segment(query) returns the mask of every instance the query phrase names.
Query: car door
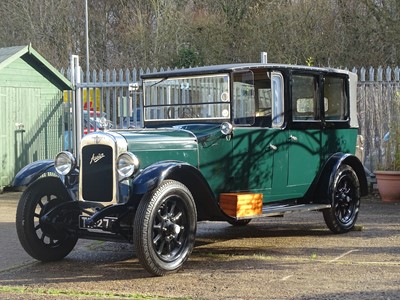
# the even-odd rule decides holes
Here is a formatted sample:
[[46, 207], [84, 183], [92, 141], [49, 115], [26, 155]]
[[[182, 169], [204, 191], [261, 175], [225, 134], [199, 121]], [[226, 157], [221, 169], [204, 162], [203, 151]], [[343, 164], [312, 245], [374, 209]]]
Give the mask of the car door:
[[274, 142], [274, 138], [277, 131], [269, 128], [253, 127], [237, 127], [234, 132], [233, 145], [233, 150], [232, 177], [234, 185], [234, 189], [237, 191], [248, 191], [264, 193], [267, 200], [271, 192], [273, 169], [274, 149], [270, 147]]
[[[233, 135], [233, 150], [231, 172], [232, 187], [236, 191], [246, 191], [262, 193], [264, 203], [280, 199], [281, 193], [285, 193], [287, 171], [286, 166], [287, 148], [286, 131], [282, 129], [284, 122], [284, 92], [283, 77], [281, 73], [264, 70], [254, 74], [255, 80], [251, 87], [239, 83], [234, 93], [235, 104], [234, 117], [235, 127]], [[255, 99], [255, 105], [242, 105], [242, 101], [254, 101], [250, 99]], [[248, 93], [243, 93], [242, 88], [255, 89]], [[252, 80], [237, 80], [248, 84]], [[248, 113], [242, 113], [245, 106]], [[243, 99], [243, 95], [252, 96]], [[249, 119], [250, 115], [255, 117]]]
[[287, 138], [288, 159], [287, 164], [287, 189], [291, 198], [302, 197], [306, 192], [320, 169], [321, 161], [322, 131], [323, 125], [321, 119], [321, 92], [320, 88], [321, 78], [320, 74], [298, 73], [293, 73], [291, 77], [291, 88], [290, 92], [291, 112], [292, 119]]

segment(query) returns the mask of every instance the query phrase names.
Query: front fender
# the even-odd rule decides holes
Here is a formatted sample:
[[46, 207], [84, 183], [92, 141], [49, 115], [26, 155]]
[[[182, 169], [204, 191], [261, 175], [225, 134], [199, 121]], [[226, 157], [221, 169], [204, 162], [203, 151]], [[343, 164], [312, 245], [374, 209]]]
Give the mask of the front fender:
[[132, 190], [134, 194], [144, 194], [152, 190], [156, 187], [166, 178], [168, 174], [172, 172], [172, 170], [176, 168], [180, 168], [184, 165], [191, 166], [186, 163], [175, 161], [162, 161], [164, 162], [159, 162], [149, 166], [142, 171], [138, 176], [133, 179], [132, 183], [133, 187]]
[[54, 160], [49, 159], [45, 160], [36, 161], [27, 165], [20, 170], [16, 175], [13, 180], [11, 184], [12, 187], [16, 187], [27, 186], [33, 182], [37, 179], [42, 175], [46, 173], [56, 173], [54, 166]]
[[198, 169], [187, 163], [178, 161], [162, 161], [154, 164], [146, 168], [136, 177], [132, 180], [132, 191], [134, 195], [143, 195], [155, 189], [163, 180], [170, 179], [179, 181], [185, 185], [191, 192], [195, 200], [198, 217], [198, 220], [226, 220], [226, 216], [219, 207], [217, 200], [214, 194], [203, 176]]

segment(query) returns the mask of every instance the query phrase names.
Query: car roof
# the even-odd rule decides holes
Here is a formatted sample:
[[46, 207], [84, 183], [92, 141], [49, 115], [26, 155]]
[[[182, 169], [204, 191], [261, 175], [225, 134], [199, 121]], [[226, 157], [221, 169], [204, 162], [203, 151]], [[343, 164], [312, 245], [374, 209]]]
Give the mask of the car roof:
[[183, 76], [212, 74], [227, 73], [243, 70], [267, 68], [272, 69], [290, 69], [295, 70], [314, 71], [328, 73], [338, 73], [347, 74], [351, 71], [327, 67], [314, 67], [298, 65], [261, 63], [242, 63], [240, 64], [228, 64], [205, 66], [190, 68], [176, 69], [164, 71], [145, 74], [141, 75], [142, 79], [157, 78], [163, 78]]

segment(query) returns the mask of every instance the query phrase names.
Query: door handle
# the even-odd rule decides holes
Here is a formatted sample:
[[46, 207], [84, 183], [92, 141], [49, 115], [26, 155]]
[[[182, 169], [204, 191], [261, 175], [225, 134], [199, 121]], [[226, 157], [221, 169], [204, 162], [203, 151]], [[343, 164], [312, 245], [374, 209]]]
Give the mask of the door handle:
[[298, 139], [296, 136], [292, 135], [289, 136], [289, 141], [297, 141]]
[[269, 147], [270, 150], [275, 151], [279, 148], [278, 147], [272, 144], [270, 144]]

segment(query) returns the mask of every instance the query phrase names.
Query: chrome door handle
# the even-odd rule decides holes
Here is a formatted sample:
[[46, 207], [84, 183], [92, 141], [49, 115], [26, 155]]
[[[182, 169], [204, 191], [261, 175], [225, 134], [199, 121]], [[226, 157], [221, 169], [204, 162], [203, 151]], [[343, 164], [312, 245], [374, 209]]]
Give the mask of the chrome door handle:
[[278, 147], [272, 144], [270, 144], [269, 147], [270, 150], [275, 151], [279, 148]]
[[297, 141], [298, 139], [296, 136], [290, 135], [289, 138], [290, 141]]

